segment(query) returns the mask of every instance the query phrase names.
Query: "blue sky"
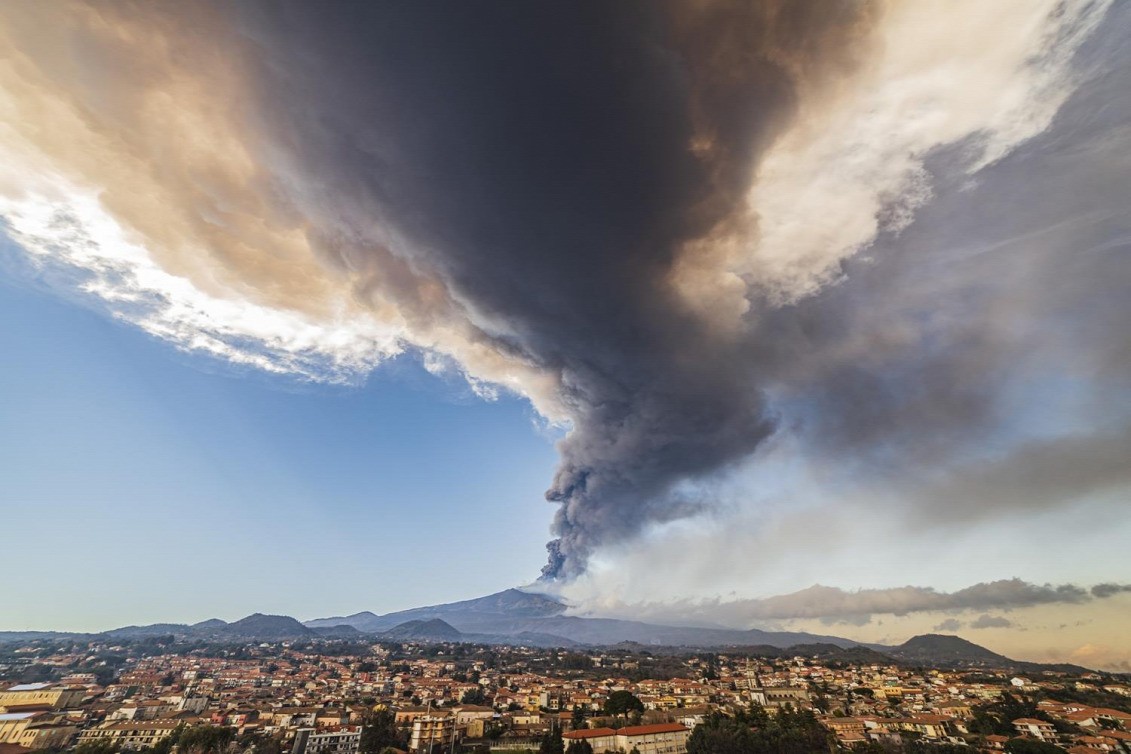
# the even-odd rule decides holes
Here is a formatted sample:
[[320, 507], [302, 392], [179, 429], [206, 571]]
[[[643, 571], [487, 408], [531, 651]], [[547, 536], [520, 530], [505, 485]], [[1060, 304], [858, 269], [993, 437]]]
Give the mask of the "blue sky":
[[5, 588], [13, 604], [27, 607], [5, 615], [0, 629], [100, 629], [136, 621], [195, 621], [216, 615], [230, 620], [254, 611], [288, 613], [304, 618], [370, 609], [382, 611], [487, 593], [538, 573], [552, 508], [540, 501], [554, 461], [552, 438], [539, 428], [527, 403], [510, 397], [484, 402], [459, 384], [433, 377], [408, 356], [387, 364], [357, 388], [309, 385], [289, 377], [275, 377], [184, 354], [121, 323], [25, 284], [10, 281], [0, 286], [0, 348], [0, 451], [4, 459], [0, 496], [5, 502], [5, 558], [26, 565], [28, 577], [11, 580]]

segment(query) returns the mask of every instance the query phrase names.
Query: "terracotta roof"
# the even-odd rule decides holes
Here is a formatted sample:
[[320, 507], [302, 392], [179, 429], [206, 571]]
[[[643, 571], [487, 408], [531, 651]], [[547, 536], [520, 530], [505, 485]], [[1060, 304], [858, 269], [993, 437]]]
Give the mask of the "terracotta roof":
[[625, 735], [629, 736], [673, 732], [688, 731], [689, 729], [684, 725], [676, 723], [664, 723], [649, 725], [633, 726], [622, 728], [615, 732], [619, 735]]
[[573, 740], [615, 735], [618, 732], [610, 728], [597, 728], [593, 729], [581, 729], [562, 734], [563, 738]]
[[1096, 717], [1096, 712], [1089, 710], [1081, 710], [1069, 713], [1064, 716], [1066, 719], [1074, 721], [1080, 721], [1090, 719]]

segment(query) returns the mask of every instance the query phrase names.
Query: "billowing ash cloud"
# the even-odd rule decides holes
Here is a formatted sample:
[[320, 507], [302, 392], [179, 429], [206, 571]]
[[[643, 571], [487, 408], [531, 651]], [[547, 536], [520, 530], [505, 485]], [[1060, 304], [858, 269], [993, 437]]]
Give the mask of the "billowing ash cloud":
[[[71, 278], [116, 314], [183, 348], [310, 379], [349, 380], [411, 347], [435, 369], [457, 368], [484, 396], [501, 387], [525, 395], [544, 416], [568, 429], [547, 498], [558, 506], [546, 578], [575, 577], [595, 550], [705, 509], [702, 483], [748, 459], [776, 431], [799, 436], [809, 457], [825, 457], [907, 485], [900, 472], [930, 458], [934, 475], [906, 493], [909, 506], [945, 511], [962, 464], [982, 464], [955, 509], [1007, 485], [1026, 498], [1013, 456], [1039, 463], [1101, 435], [1116, 438], [1087, 480], [1070, 477], [1057, 490], [1058, 500], [1124, 483], [1127, 411], [1095, 411], [1124, 389], [1131, 349], [1125, 327], [1128, 268], [1113, 256], [1124, 246], [1125, 163], [1111, 159], [1114, 119], [1128, 108], [1117, 49], [1130, 15], [1103, 2], [923, 3], [761, 2], [512, 4], [357, 4], [327, 12], [308, 3], [16, 4], [0, 8], [0, 39], [16, 63], [0, 72], [0, 105], [10, 129], [0, 137], [0, 208], [8, 233], [42, 269]], [[1077, 426], [1051, 436], [1040, 427], [995, 440], [996, 455], [983, 455], [974, 440], [1021, 401], [1032, 376], [1085, 385]], [[1095, 169], [1078, 193], [1052, 200], [1038, 179], [1081, 180], [1059, 162], [1070, 157]], [[1076, 375], [1045, 368], [1023, 361], [1062, 356], [1075, 358]], [[1028, 191], [1027, 212], [1016, 213], [1012, 196]]]

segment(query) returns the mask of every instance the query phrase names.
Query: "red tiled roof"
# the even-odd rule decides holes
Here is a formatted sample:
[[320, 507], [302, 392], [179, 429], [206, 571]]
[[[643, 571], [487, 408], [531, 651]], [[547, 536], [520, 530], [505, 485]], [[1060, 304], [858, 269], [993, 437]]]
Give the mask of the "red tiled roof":
[[573, 740], [615, 735], [618, 732], [610, 728], [596, 728], [594, 729], [582, 729], [569, 732], [563, 734], [563, 738]]
[[615, 732], [619, 735], [644, 735], [660, 733], [686, 731], [690, 730], [685, 726], [677, 723], [664, 723], [649, 725], [633, 726], [622, 728]]

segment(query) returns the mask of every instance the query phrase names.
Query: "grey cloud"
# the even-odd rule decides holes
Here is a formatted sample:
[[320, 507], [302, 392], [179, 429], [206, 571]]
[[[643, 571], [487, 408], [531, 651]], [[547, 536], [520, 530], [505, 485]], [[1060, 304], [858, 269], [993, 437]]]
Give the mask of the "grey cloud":
[[[962, 149], [939, 149], [927, 163], [935, 180], [935, 197], [900, 234], [881, 235], [865, 257], [845, 262], [840, 284], [789, 311], [769, 313], [763, 318], [765, 362], [773, 365], [776, 403], [805, 438], [815, 463], [867, 470], [913, 520], [961, 527], [987, 517], [1023, 515], [1126, 488], [1131, 482], [1131, 338], [1131, 298], [1119, 293], [1131, 287], [1131, 267], [1126, 264], [1131, 232], [1124, 207], [1131, 166], [1122, 129], [1131, 117], [1131, 100], [1124, 83], [1131, 74], [1131, 53], [1116, 37], [1131, 26], [1131, 11], [1116, 8], [1101, 32], [1081, 53], [1080, 69], [1096, 74], [1063, 107], [1048, 131], [979, 174], [975, 182], [953, 168]], [[1040, 432], [1031, 431], [1034, 416], [1044, 425]]]
[[905, 615], [918, 612], [954, 610], [973, 610], [989, 608], [1018, 608], [1044, 604], [1078, 604], [1090, 599], [1087, 590], [1074, 585], [1035, 585], [1016, 578], [977, 584], [951, 593], [941, 592], [925, 587], [906, 587], [849, 591], [831, 587], [815, 586], [790, 594], [735, 604], [735, 608], [753, 618], [803, 618], [881, 614]]
[[[1031, 584], [1018, 578], [976, 584], [953, 592], [943, 592], [931, 588], [911, 586], [881, 589], [864, 589], [853, 591], [817, 585], [793, 593], [756, 599], [694, 601], [683, 600], [667, 603], [625, 604], [610, 614], [672, 619], [683, 617], [735, 626], [750, 626], [762, 621], [816, 619], [831, 624], [839, 622], [863, 626], [876, 615], [903, 616], [920, 613], [1022, 609], [1042, 605], [1082, 605], [1095, 599], [1087, 589], [1072, 584], [1050, 585]], [[981, 628], [989, 627], [1002, 619], [983, 615], [973, 621]], [[944, 620], [948, 625], [957, 618]]]
[[993, 616], [984, 613], [969, 624], [970, 628], [975, 629], [1000, 628], [1009, 628], [1014, 626], [1014, 623], [1008, 619], [1001, 616]]
[[966, 624], [954, 618], [945, 620], [934, 626], [932, 630], [938, 631], [953, 632], [959, 631]]

